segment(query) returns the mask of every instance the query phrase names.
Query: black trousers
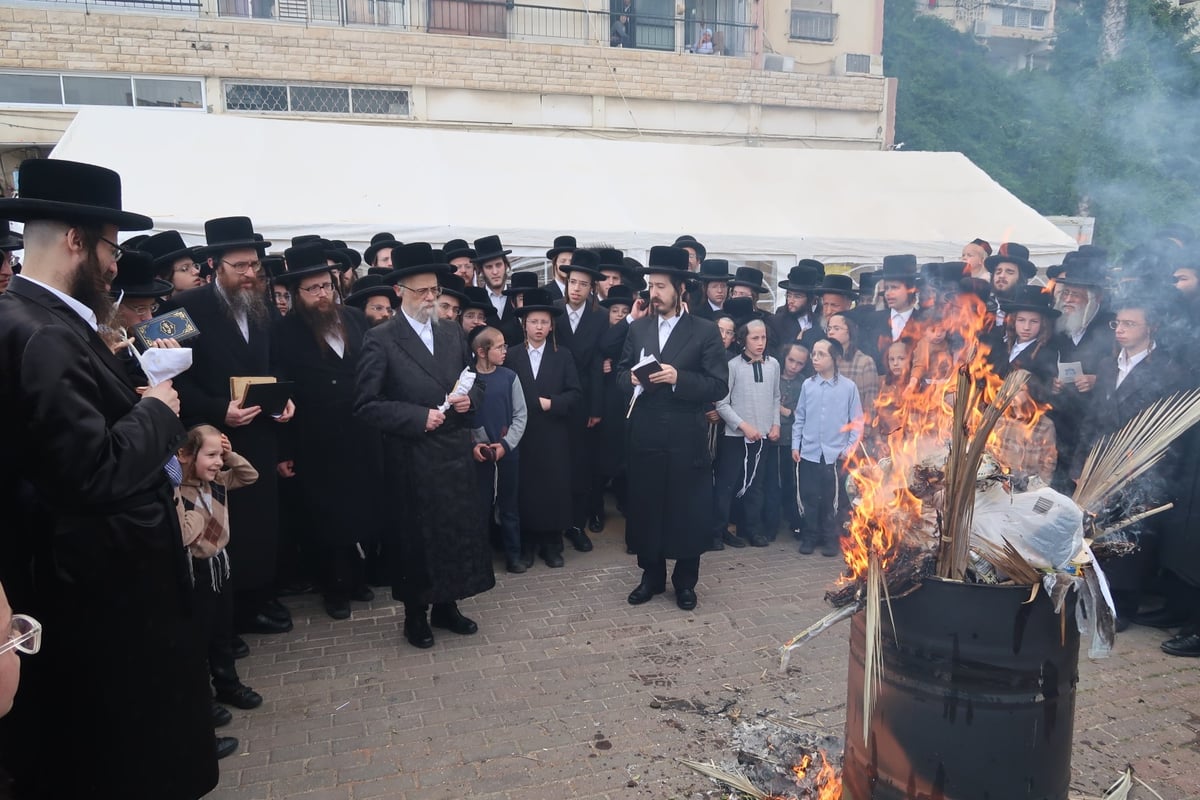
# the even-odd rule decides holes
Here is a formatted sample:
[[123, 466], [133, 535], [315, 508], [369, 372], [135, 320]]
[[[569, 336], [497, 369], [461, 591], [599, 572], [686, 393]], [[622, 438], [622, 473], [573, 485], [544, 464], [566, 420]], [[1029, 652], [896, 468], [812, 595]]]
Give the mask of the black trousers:
[[763, 523], [766, 536], [773, 540], [777, 532], [781, 518], [790, 530], [797, 530], [801, 524], [799, 508], [797, 501], [797, 464], [791, 459], [790, 440], [782, 446], [767, 444], [764, 453], [764, 462], [760, 469], [766, 468], [763, 496]]
[[[672, 584], [677, 591], [683, 589], [694, 589], [699, 578], [700, 556], [690, 558], [676, 559], [671, 580]], [[638, 555], [638, 565], [643, 571], [643, 581], [655, 587], [665, 587], [666, 579], [666, 559], [652, 559]]]
[[222, 553], [211, 558], [203, 559], [192, 558], [192, 569], [194, 580], [194, 609], [196, 617], [196, 631], [207, 654], [210, 674], [214, 685], [219, 688], [237, 686], [239, 679], [232, 651], [234, 592], [230, 577], [226, 575], [227, 560]]
[[321, 591], [326, 595], [347, 595], [354, 590], [366, 585], [366, 563], [355, 544], [333, 544], [312, 542], [307, 546], [313, 553]]
[[749, 538], [758, 534], [762, 529], [763, 500], [767, 469], [764, 459], [766, 447], [764, 442], [746, 443], [742, 436], [722, 436], [718, 440], [714, 487], [714, 538], [722, 536], [731, 520], [731, 508], [736, 495], [749, 480], [749, 484], [741, 499], [741, 513], [738, 532], [740, 538]]
[[823, 458], [820, 463], [808, 461], [803, 459], [798, 463], [798, 477], [800, 492], [800, 498], [804, 508], [804, 513], [801, 527], [802, 539], [816, 543], [835, 542], [839, 539], [835, 518], [835, 505], [839, 500], [844, 503], [846, 498], [839, 498], [838, 481], [840, 477], [837, 465], [826, 463]]

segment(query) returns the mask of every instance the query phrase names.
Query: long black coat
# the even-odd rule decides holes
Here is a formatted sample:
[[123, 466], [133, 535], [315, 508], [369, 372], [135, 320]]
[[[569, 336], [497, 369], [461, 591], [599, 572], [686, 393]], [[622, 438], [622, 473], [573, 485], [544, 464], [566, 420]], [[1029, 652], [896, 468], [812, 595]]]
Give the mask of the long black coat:
[[263, 412], [248, 425], [232, 428], [224, 423], [230, 399], [229, 377], [270, 376], [269, 325], [250, 323], [250, 338], [246, 340], [217, 297], [215, 282], [173, 296], [171, 306], [185, 308], [201, 333], [190, 343], [193, 351], [193, 366], [175, 381], [181, 400], [181, 416], [186, 426], [208, 424], [216, 427], [228, 436], [234, 451], [247, 458], [259, 473], [258, 481], [231, 494], [229, 500], [231, 531], [229, 550], [234, 572], [234, 585], [239, 590], [270, 588], [274, 581], [279, 541], [279, 509], [277, 476], [279, 423]]
[[[525, 397], [528, 414], [527, 424], [520, 446], [521, 454], [518, 483], [519, 511], [522, 528], [531, 531], [558, 531], [572, 526], [572, 471], [569, 428], [574, 408], [581, 403], [581, 391], [574, 360], [569, 351], [560, 346], [556, 351], [548, 341], [544, 348], [537, 378], [533, 376], [527, 349], [524, 345], [510, 350], [505, 364], [519, 376]], [[540, 397], [550, 398], [550, 410], [541, 410]]]
[[[1050, 399], [1053, 409], [1050, 415], [1055, 424], [1059, 455], [1059, 481], [1063, 473], [1075, 462], [1077, 450], [1088, 448], [1087, 442], [1081, 442], [1081, 425], [1088, 416], [1095, 396], [1094, 392], [1080, 392], [1072, 385], [1068, 385]], [[1077, 345], [1064, 333], [1055, 334], [1050, 343], [1050, 347], [1057, 351], [1061, 363], [1080, 362], [1084, 374], [1096, 375], [1101, 362], [1115, 357], [1114, 333], [1108, 325], [1115, 315], [1101, 311], [1089, 326]]]
[[650, 315], [631, 323], [619, 366], [618, 383], [623, 391], [632, 391], [630, 369], [646, 354], [653, 354], [679, 372], [676, 386], [649, 384], [637, 400], [627, 425], [628, 493], [628, 542], [639, 556], [652, 559], [698, 557], [711, 544], [713, 475], [707, 445], [708, 424], [704, 417], [705, 406], [723, 398], [728, 392], [728, 360], [716, 324], [685, 313], [676, 325], [662, 353], [658, 348], [658, 315]]
[[0, 762], [18, 780], [50, 797], [198, 798], [217, 784], [206, 670], [190, 615], [191, 586], [170, 484], [162, 468], [183, 436], [183, 427], [168, 407], [155, 400], [139, 400], [123, 368], [94, 331], [57, 296], [18, 276], [0, 300], [0, 417], [9, 421], [0, 473], [0, 504], [5, 510], [0, 575], [14, 610], [35, 616], [45, 628], [42, 652], [28, 660], [13, 712], [0, 722]]
[[992, 351], [996, 374], [1003, 378], [1013, 371], [1023, 369], [1029, 371], [1040, 385], [1041, 395], [1036, 398], [1040, 403], [1051, 399], [1050, 391], [1053, 381], [1057, 378], [1059, 357], [1052, 340], [1044, 345], [1037, 342], [1031, 344], [1019, 353], [1015, 359], [1009, 361], [1009, 348], [1001, 341], [999, 347]]
[[604, 398], [602, 420], [599, 426], [601, 442], [598, 467], [599, 474], [603, 477], [611, 477], [619, 474], [625, 463], [625, 446], [626, 414], [630, 393], [621, 390], [617, 380], [619, 363], [629, 329], [629, 323], [623, 319], [605, 331], [600, 342], [600, 352], [603, 368], [603, 359], [611, 360], [611, 371], [601, 374]]
[[[397, 513], [394, 528], [386, 533], [395, 600], [423, 603], [456, 601], [491, 589], [495, 583], [490, 547], [482, 516], [475, 512], [477, 469], [471, 454], [471, 417], [447, 409], [445, 422], [432, 432], [424, 432], [429, 410], [442, 404], [468, 361], [469, 353], [461, 326], [453, 322], [433, 321], [434, 353], [429, 352], [403, 314], [367, 331], [357, 369], [355, 412], [360, 419], [383, 434], [384, 472], [387, 489], [395, 493]], [[482, 401], [483, 386], [477, 383], [469, 394], [474, 408]]]
[[306, 531], [313, 541], [334, 545], [376, 541], [383, 516], [383, 447], [379, 432], [354, 415], [356, 372], [369, 324], [361, 310], [339, 306], [345, 333], [345, 349], [341, 357], [315, 337], [310, 326], [297, 312], [275, 321], [271, 336], [271, 373], [294, 382], [295, 416], [281, 431], [281, 460], [293, 460]]

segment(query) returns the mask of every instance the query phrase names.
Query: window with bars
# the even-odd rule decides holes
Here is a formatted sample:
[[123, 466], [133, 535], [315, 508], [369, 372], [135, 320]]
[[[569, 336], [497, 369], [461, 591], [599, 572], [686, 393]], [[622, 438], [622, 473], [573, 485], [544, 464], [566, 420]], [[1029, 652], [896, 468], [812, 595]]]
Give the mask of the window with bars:
[[409, 91], [405, 89], [385, 89], [369, 87], [330, 86], [322, 85], [240, 83], [227, 82], [225, 86], [226, 109], [231, 111], [282, 112], [322, 114], [390, 116], [409, 116]]
[[792, 0], [789, 33], [789, 39], [830, 42], [836, 39], [836, 27], [838, 15], [832, 12], [833, 0]]
[[1002, 10], [1002, 25], [1009, 27], [1041, 30], [1046, 28], [1048, 13], [1044, 11], [1007, 7]]

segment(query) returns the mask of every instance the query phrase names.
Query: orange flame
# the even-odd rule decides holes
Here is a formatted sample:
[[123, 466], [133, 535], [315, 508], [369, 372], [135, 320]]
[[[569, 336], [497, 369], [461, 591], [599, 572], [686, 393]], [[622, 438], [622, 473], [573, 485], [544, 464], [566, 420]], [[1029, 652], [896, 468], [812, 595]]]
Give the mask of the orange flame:
[[827, 759], [824, 751], [820, 751], [820, 756], [822, 764], [817, 774], [815, 781], [818, 791], [818, 800], [840, 800], [842, 796], [842, 782], [837, 772]]
[[812, 760], [812, 756], [809, 754], [805, 754], [800, 761], [800, 762], [792, 767], [794, 773], [797, 781], [803, 780], [806, 776], [808, 768], [811, 766]]

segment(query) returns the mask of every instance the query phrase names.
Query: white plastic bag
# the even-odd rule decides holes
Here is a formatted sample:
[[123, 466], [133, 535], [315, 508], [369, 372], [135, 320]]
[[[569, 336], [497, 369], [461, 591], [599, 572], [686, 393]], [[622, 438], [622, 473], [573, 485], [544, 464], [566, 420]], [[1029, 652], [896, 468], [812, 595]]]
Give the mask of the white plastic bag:
[[1035, 568], [1060, 570], [1066, 567], [1083, 546], [1083, 512], [1070, 498], [1047, 487], [1021, 493], [1010, 494], [1001, 483], [977, 494], [973, 515], [972, 536], [985, 540], [996, 548], [1003, 549], [1005, 539]]

